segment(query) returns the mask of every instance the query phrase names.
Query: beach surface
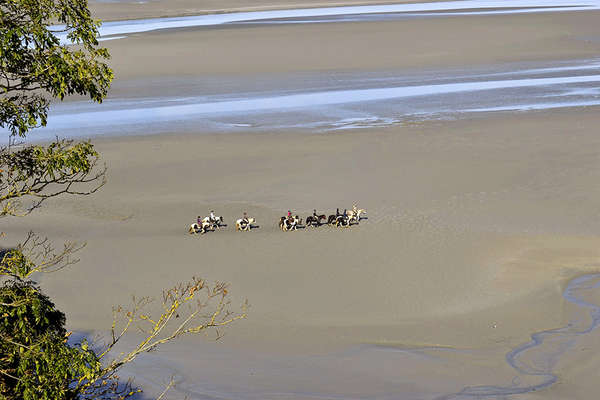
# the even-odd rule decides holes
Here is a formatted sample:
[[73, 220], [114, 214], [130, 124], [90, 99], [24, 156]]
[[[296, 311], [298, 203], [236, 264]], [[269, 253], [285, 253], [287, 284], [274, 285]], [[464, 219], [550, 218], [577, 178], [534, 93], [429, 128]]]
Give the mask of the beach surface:
[[[598, 269], [598, 187], [598, 135], [591, 127], [600, 122], [596, 108], [510, 115], [501, 114], [472, 120], [435, 122], [393, 128], [326, 134], [294, 134], [164, 135], [95, 141], [110, 168], [109, 183], [96, 196], [53, 201], [27, 219], [8, 221], [13, 238], [31, 228], [56, 240], [87, 240], [81, 263], [62, 273], [42, 277], [44, 288], [68, 315], [70, 329], [102, 331], [111, 325], [111, 305], [128, 303], [131, 295], [151, 295], [192, 276], [230, 282], [236, 308], [246, 297], [251, 305], [248, 319], [236, 324], [218, 344], [206, 344], [202, 338], [166, 348], [155, 355], [180, 364], [170, 367], [183, 376], [180, 388], [203, 382], [208, 368], [211, 382], [226, 398], [231, 377], [247, 379], [252, 366], [263, 369], [259, 385], [247, 384], [254, 397], [277, 398], [273, 393], [289, 390], [292, 383], [325, 395], [356, 396], [372, 393], [408, 393], [407, 378], [417, 392], [433, 396], [460, 390], [462, 385], [496, 381], [495, 368], [505, 371], [499, 381], [510, 382], [512, 371], [502, 356], [534, 332], [564, 325], [574, 316], [560, 294], [570, 277]], [[425, 346], [458, 349], [447, 363], [437, 362], [405, 377], [403, 371], [430, 361], [399, 359], [398, 369], [387, 370], [384, 380], [348, 370], [349, 366], [378, 361], [377, 354], [393, 365], [381, 348], [406, 349]], [[350, 207], [354, 202], [367, 209], [368, 218], [350, 229], [320, 228], [281, 233], [276, 223], [288, 208], [304, 217], [316, 209], [329, 215], [337, 207]], [[198, 236], [189, 236], [186, 230], [197, 214], [205, 215], [211, 209], [226, 217], [227, 229]], [[334, 381], [356, 374], [363, 376], [359, 384], [342, 387], [311, 381], [311, 363], [321, 364]], [[261, 227], [248, 233], [234, 232], [233, 221], [246, 210]], [[305, 359], [290, 374], [280, 378], [276, 365], [294, 360], [294, 356]], [[377, 346], [375, 356], [367, 350], [348, 355], [344, 352], [362, 345]], [[428, 370], [440, 376], [439, 385], [431, 385]], [[458, 373], [450, 365], [471, 365]], [[202, 361], [204, 350], [212, 354], [210, 361]], [[189, 393], [203, 399], [198, 388]], [[268, 358], [254, 364], [251, 357]], [[165, 376], [153, 368], [151, 376]], [[219, 359], [220, 348], [228, 355]]]
[[[310, 128], [298, 107], [299, 126], [282, 129], [270, 122], [262, 127], [236, 117], [229, 129], [198, 128], [186, 115], [133, 133], [106, 117], [104, 126], [77, 115], [82, 99], [69, 100], [59, 114], [68, 116], [79, 137], [91, 137], [109, 169], [108, 184], [91, 197], [54, 199], [26, 218], [3, 219], [4, 245], [16, 244], [30, 229], [57, 242], [72, 240], [87, 242], [78, 264], [58, 273], [37, 277], [47, 293], [67, 315], [68, 328], [91, 336], [105, 335], [111, 324], [113, 305], [130, 303], [131, 295], [160, 297], [162, 290], [195, 276], [229, 283], [234, 312], [248, 299], [248, 318], [227, 328], [218, 343], [203, 337], [186, 338], [140, 358], [121, 375], [133, 375], [149, 399], [157, 396], [172, 375], [176, 384], [165, 398], [216, 399], [458, 399], [466, 398], [587, 399], [596, 394], [600, 339], [593, 304], [600, 304], [593, 277], [580, 282], [572, 279], [600, 270], [599, 107], [596, 59], [600, 50], [599, 11], [503, 15], [479, 15], [355, 22], [208, 27], [151, 31], [107, 41], [116, 75], [113, 91], [102, 107], [128, 103], [165, 105], [179, 96], [213, 102], [260, 98], [260, 90], [279, 96], [302, 92], [303, 85], [330, 93], [353, 81], [352, 89], [373, 89], [366, 79], [412, 77], [408, 86], [432, 85], [430, 78], [464, 77], [461, 83], [478, 82], [477, 71], [498, 75], [551, 65], [552, 70], [526, 77], [545, 79], [562, 77], [555, 68], [568, 68], [578, 87], [543, 86], [487, 96], [470, 92], [437, 100], [449, 110], [441, 116], [435, 111], [422, 118], [400, 118], [384, 125], [360, 123], [349, 129]], [[186, 1], [91, 2], [97, 16], [111, 20], [188, 15], [227, 10], [241, 11], [331, 5], [323, 2], [198, 2]], [[324, 226], [283, 233], [276, 224], [288, 209], [304, 218], [314, 210], [328, 215], [356, 204], [367, 211], [365, 220], [347, 229]], [[592, 105], [510, 109], [537, 89], [542, 97], [558, 93], [569, 101], [585, 101]], [[212, 211], [225, 217], [226, 228], [202, 235], [188, 235], [189, 224]], [[380, 111], [366, 102], [350, 107], [333, 106], [345, 118], [368, 118]], [[507, 107], [504, 111], [465, 113], [456, 105], [480, 100]], [[252, 232], [235, 232], [233, 222], [245, 212], [258, 221]], [[258, 121], [281, 121], [275, 112], [254, 117]], [[322, 115], [331, 115], [332, 108], [322, 107]], [[148, 107], [147, 116], [161, 112]], [[397, 104], [419, 100], [408, 97]]]
[[[311, 132], [360, 127], [388, 126], [399, 123], [442, 118], [462, 118], [464, 114], [489, 110], [523, 110], [600, 104], [599, 71], [600, 37], [597, 26], [599, 10], [499, 15], [466, 15], [389, 19], [398, 14], [374, 14], [379, 20], [327, 23], [282, 23], [232, 24], [164, 29], [114, 36], [120, 38], [103, 42], [112, 54], [111, 64], [117, 77], [107, 100], [99, 106], [77, 97], [54, 106], [47, 128], [38, 130], [32, 137], [49, 138], [64, 136], [133, 135], [178, 132], [189, 134], [299, 130]], [[145, 19], [141, 26], [163, 26]]]
[[89, 5], [93, 15], [105, 21], [166, 17], [173, 17], [193, 15], [215, 14], [229, 12], [238, 12], [294, 9], [307, 8], [378, 4], [393, 4], [414, 3], [412, 0], [389, 1], [363, 0], [352, 1], [302, 0], [298, 1], [294, 0], [204, 0], [200, 1], [194, 0], [159, 0], [139, 1], [117, 0], [90, 0]]

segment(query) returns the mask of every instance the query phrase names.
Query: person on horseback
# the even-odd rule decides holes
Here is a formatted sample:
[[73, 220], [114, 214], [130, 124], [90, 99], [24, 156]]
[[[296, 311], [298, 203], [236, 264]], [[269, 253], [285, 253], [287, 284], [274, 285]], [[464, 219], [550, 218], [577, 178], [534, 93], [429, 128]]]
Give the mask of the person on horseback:
[[211, 209], [209, 218], [211, 223], [213, 223], [217, 222], [217, 217], [215, 215], [213, 209], [212, 211]]
[[344, 209], [343, 213], [340, 213], [338, 208], [336, 211], [337, 218], [336, 216], [336, 224], [339, 225], [346, 225], [347, 221], [347, 209]]
[[308, 217], [306, 221], [307, 225], [318, 226], [320, 225], [319, 216], [316, 211], [316, 209], [314, 209], [312, 215]]
[[247, 225], [249, 222], [248, 215], [247, 217], [247, 212], [244, 212], [243, 215], [242, 220], [242, 224]]

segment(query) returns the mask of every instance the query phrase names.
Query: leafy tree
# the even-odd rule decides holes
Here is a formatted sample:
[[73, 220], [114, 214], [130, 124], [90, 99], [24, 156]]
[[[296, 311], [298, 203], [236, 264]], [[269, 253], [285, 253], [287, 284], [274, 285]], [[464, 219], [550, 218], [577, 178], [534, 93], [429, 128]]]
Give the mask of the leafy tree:
[[[164, 291], [158, 316], [147, 311], [151, 298], [134, 299], [131, 307], [115, 307], [111, 336], [107, 343], [69, 343], [64, 316], [31, 278], [35, 274], [55, 272], [78, 261], [72, 255], [84, 246], [69, 242], [56, 252], [49, 242], [31, 233], [20, 246], [0, 252], [0, 399], [123, 399], [137, 392], [130, 382], [122, 382], [117, 374], [120, 369], [140, 355], [181, 336], [213, 330], [218, 337], [220, 328], [246, 316], [245, 304], [240, 313], [230, 313], [227, 286], [221, 283], [210, 286], [198, 278]], [[106, 167], [100, 164], [100, 157], [91, 143], [55, 139], [51, 144], [19, 146], [30, 130], [46, 125], [51, 100], [75, 94], [89, 96], [94, 102], [102, 102], [113, 78], [113, 72], [106, 63], [109, 57], [107, 50], [98, 46], [97, 38], [99, 22], [91, 18], [86, 0], [0, 0], [0, 127], [8, 130], [8, 145], [0, 148], [0, 217], [23, 216], [40, 207], [46, 199], [64, 194], [79, 195], [92, 194], [106, 183]], [[115, 357], [110, 353], [124, 335], [134, 326], [147, 334], [135, 347]]]
[[90, 376], [101, 369], [101, 364], [95, 353], [87, 348], [86, 343], [76, 346], [66, 345], [65, 315], [57, 309], [47, 296], [43, 295], [38, 287], [30, 281], [12, 280], [4, 283], [0, 290], [0, 314], [2, 318], [0, 325], [0, 369], [2, 373], [0, 380], [0, 397], [11, 399], [77, 399], [77, 390], [71, 383], [83, 376]]
[[[0, 4], [0, 92], [0, 127], [7, 127], [13, 135], [24, 136], [33, 127], [46, 125], [50, 98], [62, 99], [68, 95], [75, 94], [88, 95], [94, 101], [101, 102], [106, 95], [113, 77], [113, 72], [105, 62], [109, 57], [107, 49], [98, 47], [97, 39], [99, 22], [91, 18], [86, 0], [3, 0]], [[67, 39], [61, 41], [61, 35]]]
[[31, 233], [23, 244], [14, 249], [5, 251], [0, 260], [0, 276], [7, 278], [0, 288], [0, 381], [0, 398], [13, 399], [74, 399], [76, 395], [72, 382], [82, 376], [90, 376], [101, 369], [101, 364], [95, 353], [87, 348], [85, 343], [79, 346], [70, 346], [66, 344], [65, 315], [57, 309], [50, 299], [42, 293], [39, 287], [27, 278], [36, 272], [57, 270], [72, 263], [70, 255], [77, 248], [67, 243], [62, 253], [54, 253], [46, 240], [41, 240]]
[[30, 146], [14, 151], [9, 148], [0, 148], [0, 218], [8, 215], [19, 216], [25, 215], [37, 208], [47, 199], [63, 194], [73, 194], [86, 195], [94, 193], [106, 183], [106, 166], [98, 167], [99, 155], [95, 150], [92, 144], [88, 142], [74, 143], [73, 141], [59, 140], [45, 146], [38, 145]]
[[[29, 278], [34, 273], [54, 272], [76, 262], [70, 255], [81, 246], [69, 243], [59, 252], [55, 252], [47, 240], [30, 234], [24, 244], [5, 252], [0, 260], [0, 277], [7, 277], [0, 289], [0, 399], [24, 399], [28, 400], [47, 399], [124, 399], [138, 392], [131, 381], [121, 382], [118, 373], [120, 369], [143, 353], [155, 350], [160, 346], [182, 336], [214, 331], [216, 338], [220, 337], [219, 329], [247, 316], [245, 303], [240, 313], [232, 313], [229, 308], [227, 285], [220, 283], [210, 286], [203, 280], [195, 278], [188, 282], [163, 291], [159, 313], [154, 315], [147, 309], [155, 301], [148, 297], [134, 298], [130, 307], [114, 307], [114, 317], [109, 340], [105, 343], [95, 343], [93, 347], [85, 341], [74, 345], [69, 344], [67, 340], [70, 334], [64, 329], [65, 317]], [[114, 357], [111, 352], [129, 330], [135, 327], [145, 334], [138, 344]]]
[[[92, 101], [101, 102], [106, 95], [114, 74], [105, 62], [110, 58], [107, 50], [98, 46], [97, 36], [100, 23], [91, 17], [86, 0], [1, 0], [0, 5], [0, 126], [10, 132], [8, 146], [0, 148], [0, 217], [8, 215], [23, 215], [40, 206], [45, 199], [66, 193], [91, 194], [105, 183], [105, 169], [98, 167], [99, 156], [90, 143], [74, 143], [70, 141], [56, 141], [47, 146], [28, 146], [15, 151], [11, 146], [19, 138], [23, 138], [33, 128], [46, 125], [50, 101], [74, 94], [87, 95]], [[30, 199], [26, 204], [21, 204], [24, 197]]]

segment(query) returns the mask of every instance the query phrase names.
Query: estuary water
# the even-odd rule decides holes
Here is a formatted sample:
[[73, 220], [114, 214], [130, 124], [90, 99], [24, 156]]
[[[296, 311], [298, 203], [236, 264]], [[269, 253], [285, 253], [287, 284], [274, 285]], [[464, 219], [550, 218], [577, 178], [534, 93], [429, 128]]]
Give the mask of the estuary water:
[[[600, 105], [600, 59], [547, 63], [521, 63], [483, 68], [419, 71], [400, 71], [348, 73], [311, 73], [280, 76], [266, 76], [255, 79], [240, 77], [195, 81], [181, 78], [167, 78], [147, 83], [149, 96], [136, 97], [133, 90], [131, 97], [110, 98], [100, 105], [84, 101], [58, 103], [53, 108], [46, 128], [38, 130], [36, 137], [51, 138], [58, 134], [69, 137], [103, 135], [154, 134], [168, 132], [223, 132], [293, 130], [327, 131], [393, 125], [433, 119], [453, 119], [484, 112], [519, 111]], [[137, 86], [146, 84], [135, 82]]]
[[[420, 17], [431, 17], [449, 15], [480, 15], [575, 11], [600, 10], [600, 0], [459, 0], [453, 1], [355, 6], [327, 7], [215, 14], [179, 17], [159, 18], [105, 22], [99, 32], [102, 38], [122, 39], [123, 35], [167, 29], [176, 29], [213, 26], [227, 24], [241, 24], [254, 23], [269, 24], [359, 21], [371, 21]], [[65, 42], [66, 37], [62, 36]]]
[[[131, 135], [182, 132], [187, 133], [292, 130], [326, 131], [384, 126], [431, 119], [451, 119], [484, 112], [521, 111], [573, 107], [595, 106], [600, 104], [600, 61], [595, 60], [483, 66], [471, 68], [420, 71], [404, 70], [346, 72], [300, 73], [276, 76], [182, 78], [173, 75], [132, 82], [117, 81], [115, 85], [130, 85], [131, 91], [121, 91], [122, 95], [109, 97], [101, 106], [85, 101], [72, 101], [53, 105], [47, 128], [36, 131], [36, 138], [45, 139], [58, 135], [68, 137], [88, 137], [100, 135]], [[600, 9], [600, 0], [460, 0], [435, 2], [331, 7], [245, 12], [105, 22], [100, 29], [100, 40], [117, 40], [158, 30], [181, 29], [203, 29], [216, 26], [225, 27], [237, 24], [282, 24], [382, 20], [467, 15], [586, 11]]]

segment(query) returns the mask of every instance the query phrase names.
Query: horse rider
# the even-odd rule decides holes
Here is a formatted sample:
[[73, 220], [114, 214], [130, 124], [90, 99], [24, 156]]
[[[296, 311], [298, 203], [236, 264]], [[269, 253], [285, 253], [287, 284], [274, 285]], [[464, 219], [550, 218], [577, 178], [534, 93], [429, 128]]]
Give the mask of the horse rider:
[[202, 227], [203, 221], [202, 222], [202, 217], [200, 216], [197, 217], [197, 222], [198, 226]]
[[242, 221], [241, 221], [243, 225], [247, 225], [249, 222], [248, 215], [247, 217], [247, 212], [244, 212], [243, 214]]
[[344, 209], [343, 213], [339, 213], [339, 209], [336, 210], [336, 216], [337, 214], [336, 220], [337, 222], [343, 224], [341, 225], [345, 225], [348, 217], [347, 216], [347, 209]]
[[[320, 224], [319, 217], [316, 211], [316, 209], [313, 210], [312, 218], [314, 222], [313, 222], [315, 226], [319, 226]], [[308, 217], [307, 219], [307, 224], [308, 222]]]
[[209, 215], [210, 222], [217, 222], [217, 217], [215, 215], [213, 210], [210, 211], [210, 217]]

